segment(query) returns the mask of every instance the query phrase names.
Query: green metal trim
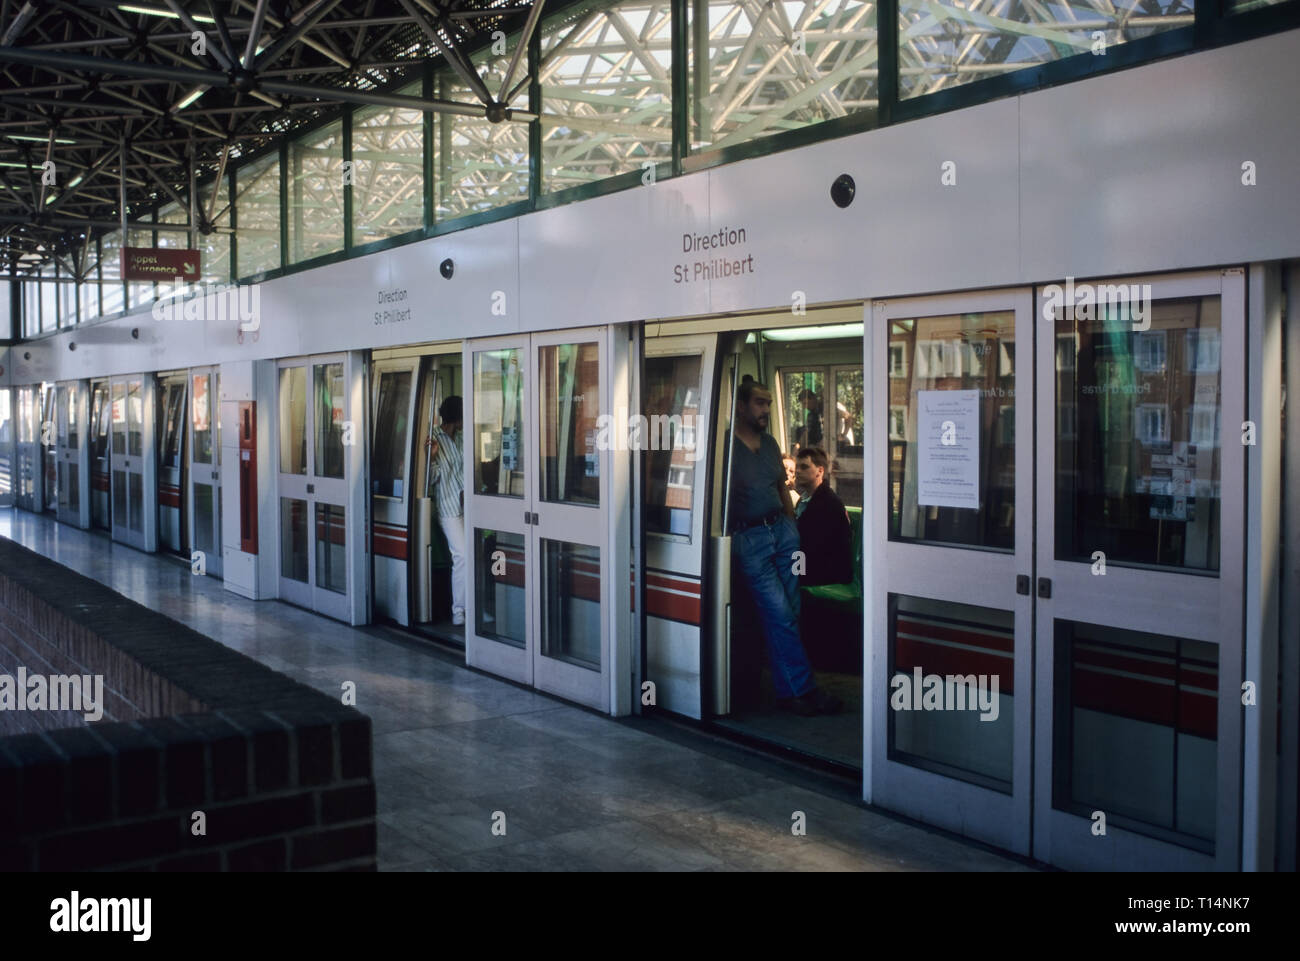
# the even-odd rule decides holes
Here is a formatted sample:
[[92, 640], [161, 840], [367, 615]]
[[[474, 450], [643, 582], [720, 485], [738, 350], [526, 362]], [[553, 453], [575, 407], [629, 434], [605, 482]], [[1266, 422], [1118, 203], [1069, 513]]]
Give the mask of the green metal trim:
[[353, 225], [354, 206], [353, 187], [356, 176], [355, 166], [348, 167], [353, 162], [352, 149], [352, 126], [354, 110], [349, 109], [343, 114], [342, 131], [342, 153], [343, 171], [351, 171], [343, 186], [343, 249], [345, 253], [353, 249]]
[[[422, 224], [426, 230], [434, 223], [434, 192], [436, 188], [433, 165], [434, 151], [434, 113], [424, 112], [422, 116], [422, 169], [424, 174], [422, 194], [423, 204]], [[422, 95], [427, 100], [433, 99], [433, 88], [434, 76], [432, 61], [426, 60], [423, 65], [422, 76]]]
[[535, 205], [543, 193], [542, 172], [543, 146], [541, 116], [543, 107], [542, 96], [542, 89], [540, 84], [541, 44], [542, 29], [540, 24], [530, 38], [527, 62], [530, 81], [528, 89], [529, 110], [539, 118], [529, 123], [528, 138], [529, 164], [529, 202]]
[[690, 135], [689, 118], [688, 67], [689, 59], [687, 43], [687, 0], [670, 0], [670, 40], [671, 46], [670, 69], [670, 82], [672, 145], [670, 175], [675, 176], [682, 174], [684, 157], [689, 151]]
[[[555, 191], [538, 197], [534, 210], [543, 210], [606, 195], [642, 185], [643, 170], [633, 170], [596, 181]], [[661, 162], [654, 167], [656, 180], [662, 178], [667, 179], [671, 177], [671, 163]]]
[[288, 267], [290, 262], [288, 254], [289, 240], [289, 234], [288, 171], [288, 153], [289, 141], [287, 137], [279, 143], [280, 183], [279, 187], [280, 199], [280, 270]]
[[[878, 104], [877, 123], [882, 127], [894, 121], [894, 105], [898, 102], [899, 82], [898, 21], [899, 17], [898, 0], [878, 0], [875, 13], [877, 36], [877, 64], [878, 68], [877, 91]], [[892, 25], [891, 29], [882, 29], [882, 25]]]
[[237, 206], [234, 202], [236, 186], [234, 170], [227, 170], [227, 181], [228, 201], [230, 209], [229, 216], [231, 233], [230, 234], [230, 250], [227, 280], [232, 283], [236, 282], [237, 275], [238, 253], [238, 221]]

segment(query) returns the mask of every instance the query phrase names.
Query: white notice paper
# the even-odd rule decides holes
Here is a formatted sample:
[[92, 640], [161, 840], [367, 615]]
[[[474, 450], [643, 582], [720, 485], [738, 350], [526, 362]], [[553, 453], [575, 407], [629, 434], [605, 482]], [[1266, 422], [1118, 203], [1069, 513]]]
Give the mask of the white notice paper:
[[917, 505], [979, 509], [979, 390], [934, 390], [917, 392], [918, 413], [917, 434], [919, 439]]

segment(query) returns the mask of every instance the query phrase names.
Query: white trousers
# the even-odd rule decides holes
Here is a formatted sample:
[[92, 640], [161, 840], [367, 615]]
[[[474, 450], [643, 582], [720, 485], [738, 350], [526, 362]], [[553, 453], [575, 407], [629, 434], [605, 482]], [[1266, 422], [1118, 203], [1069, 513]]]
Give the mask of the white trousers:
[[465, 615], [465, 571], [466, 565], [464, 515], [440, 516], [439, 520], [447, 542], [452, 559], [451, 585], [452, 589], [452, 614], [454, 620], [462, 620]]

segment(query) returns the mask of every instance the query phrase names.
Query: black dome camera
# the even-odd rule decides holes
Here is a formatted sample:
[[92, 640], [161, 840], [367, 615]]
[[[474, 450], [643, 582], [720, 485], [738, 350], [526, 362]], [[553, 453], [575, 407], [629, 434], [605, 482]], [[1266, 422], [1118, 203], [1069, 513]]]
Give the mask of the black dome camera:
[[833, 201], [839, 208], [847, 208], [854, 200], [856, 189], [855, 180], [848, 174], [842, 174], [833, 181], [830, 192]]

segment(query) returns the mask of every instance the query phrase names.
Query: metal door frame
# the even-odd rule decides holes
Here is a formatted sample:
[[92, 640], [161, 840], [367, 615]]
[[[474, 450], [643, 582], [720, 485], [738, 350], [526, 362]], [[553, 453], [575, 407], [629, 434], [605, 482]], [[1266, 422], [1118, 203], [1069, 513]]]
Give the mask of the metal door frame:
[[[188, 442], [188, 472], [184, 495], [184, 508], [188, 521], [191, 552], [197, 551], [196, 525], [197, 519], [195, 487], [200, 484], [213, 488], [213, 529], [212, 536], [213, 550], [207, 553], [205, 560], [206, 574], [220, 578], [223, 572], [222, 503], [220, 419], [220, 403], [219, 388], [220, 366], [214, 365], [191, 368], [187, 371], [186, 406], [185, 417]], [[196, 376], [208, 376], [207, 393], [209, 400], [209, 421], [213, 445], [212, 463], [202, 463], [195, 460], [194, 428], [193, 424], [194, 380]], [[209, 476], [201, 479], [201, 471]]]
[[[1052, 598], [1037, 601], [1037, 633], [1034, 856], [1072, 868], [1119, 870], [1239, 870], [1242, 800], [1241, 693], [1243, 661], [1245, 489], [1236, 479], [1244, 477], [1245, 455], [1236, 426], [1246, 420], [1246, 331], [1244, 271], [1233, 269], [1203, 273], [1124, 278], [1124, 282], [1150, 284], [1152, 300], [1220, 296], [1220, 563], [1217, 577], [1109, 564], [1106, 578], [1091, 575], [1091, 563], [1055, 559], [1055, 407], [1054, 348], [1035, 352], [1039, 385], [1037, 405], [1038, 479], [1037, 575], [1052, 578]], [[1055, 644], [1052, 623], [1057, 617], [1211, 642], [1220, 647], [1216, 763], [1217, 780], [1215, 854], [1210, 855], [1108, 823], [1104, 837], [1092, 834], [1090, 819], [1052, 807]], [[1040, 291], [1035, 308], [1043, 311], [1044, 301]]]
[[[536, 642], [536, 566], [535, 539], [531, 535], [533, 506], [532, 449], [535, 439], [535, 399], [532, 382], [535, 374], [530, 334], [520, 334], [465, 341], [463, 349], [463, 381], [465, 385], [464, 440], [466, 548], [466, 664], [530, 686], [534, 677], [533, 649]], [[501, 349], [515, 349], [520, 360], [521, 423], [522, 453], [517, 454], [525, 472], [523, 496], [478, 493], [475, 489], [474, 446], [477, 390], [474, 354]], [[496, 530], [522, 537], [524, 546], [525, 600], [525, 642], [522, 648], [496, 638], [478, 635], [478, 601], [475, 571], [478, 564], [475, 530]]]
[[[58, 497], [57, 516], [60, 522], [86, 530], [90, 523], [90, 486], [92, 482], [89, 467], [90, 434], [89, 427], [89, 382], [80, 380], [59, 382], [55, 384], [56, 448], [56, 463], [58, 474], [56, 488], [61, 495], [65, 478], [64, 473], [68, 465], [76, 464], [78, 477], [77, 503], [66, 509], [63, 505], [63, 497]], [[72, 416], [77, 428], [78, 446], [75, 450], [67, 447], [68, 430], [67, 406], [70, 402], [72, 409]]]
[[[277, 578], [280, 598], [347, 623], [358, 623], [365, 616], [364, 565], [357, 562], [358, 552], [363, 558], [366, 547], [365, 530], [368, 523], [364, 506], [358, 512], [354, 491], [365, 489], [364, 469], [358, 470], [355, 449], [364, 443], [364, 435], [356, 437], [355, 425], [359, 420], [356, 374], [359, 361], [355, 352], [303, 356], [277, 361], [275, 402], [276, 529], [283, 538], [280, 499], [289, 498], [306, 501], [308, 540], [308, 581], [304, 583], [283, 577], [281, 544], [276, 547]], [[343, 364], [344, 396], [344, 422], [353, 424], [353, 442], [343, 447], [344, 478], [322, 478], [316, 474], [315, 451], [315, 367], [334, 363]], [[280, 470], [279, 403], [280, 371], [301, 366], [306, 371], [306, 407], [304, 412], [306, 437], [306, 474], [283, 474]], [[344, 507], [346, 593], [341, 594], [317, 585], [316, 544], [316, 507], [318, 503]]]
[[[118, 519], [115, 507], [111, 510], [113, 539], [148, 552], [157, 551], [157, 462], [155, 428], [155, 391], [156, 379], [150, 372], [115, 376], [109, 379], [109, 403], [113, 403], [113, 389], [120, 383], [125, 389], [122, 403], [127, 404], [130, 386], [133, 381], [139, 381], [141, 404], [141, 450], [139, 456], [131, 454], [129, 446], [129, 408], [124, 411], [123, 429], [124, 453], [120, 468], [111, 456], [112, 436], [110, 432], [110, 506], [115, 502], [115, 478], [120, 470], [125, 476], [125, 501], [128, 506], [128, 518]], [[129, 527], [130, 475], [141, 475], [141, 530], [136, 532]]]
[[[1020, 431], [1015, 453], [1015, 548], [1013, 553], [888, 541], [889, 378], [868, 365], [887, 363], [891, 320], [957, 314], [1014, 311], [1016, 344], [1033, 344], [1033, 297], [1030, 287], [1001, 290], [876, 301], [873, 305], [864, 370], [865, 413], [872, 425], [864, 452], [864, 504], [875, 504], [863, 522], [870, 525], [870, 541], [863, 550], [871, 555], [875, 576], [865, 578], [864, 606], [869, 640], [864, 678], [865, 704], [864, 773], [872, 802], [1025, 855], [1030, 850], [1033, 695], [1033, 610], [1030, 596], [1017, 593], [1017, 577], [1032, 572], [1034, 475], [1032, 431]], [[890, 669], [888, 598], [891, 593], [1000, 609], [1014, 613], [1014, 724], [1012, 738], [1012, 789], [1011, 794], [890, 759]], [[1022, 360], [1015, 368], [1016, 421], [1033, 423], [1032, 367]]]

